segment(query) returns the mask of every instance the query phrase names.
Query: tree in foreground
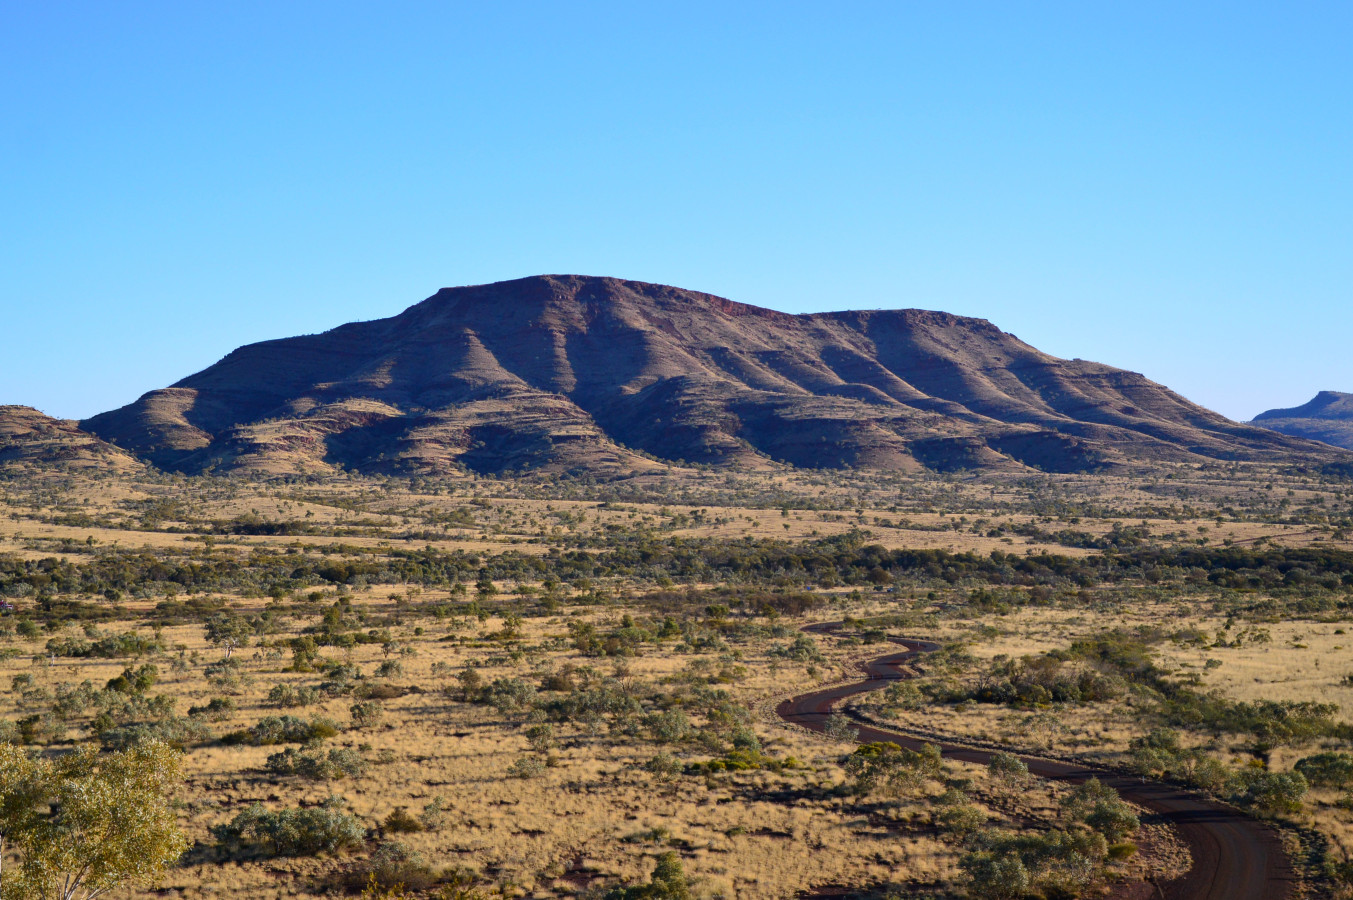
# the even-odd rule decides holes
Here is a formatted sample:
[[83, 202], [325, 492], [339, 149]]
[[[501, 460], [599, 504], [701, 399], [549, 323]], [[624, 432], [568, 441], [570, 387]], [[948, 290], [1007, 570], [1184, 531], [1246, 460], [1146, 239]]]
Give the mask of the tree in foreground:
[[0, 745], [0, 851], [17, 850], [19, 866], [0, 872], [0, 889], [5, 899], [62, 900], [91, 900], [127, 882], [151, 880], [179, 858], [188, 846], [170, 805], [170, 793], [181, 783], [180, 754], [161, 742], [148, 741], [122, 752], [103, 755], [85, 747], [57, 760], [38, 759], [11, 745]]

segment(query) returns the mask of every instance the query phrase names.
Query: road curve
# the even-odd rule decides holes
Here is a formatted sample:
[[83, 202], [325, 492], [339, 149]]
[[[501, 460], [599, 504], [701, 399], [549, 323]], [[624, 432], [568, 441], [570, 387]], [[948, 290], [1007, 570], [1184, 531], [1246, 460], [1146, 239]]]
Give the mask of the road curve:
[[[1022, 756], [1032, 775], [1076, 784], [1093, 777], [1116, 789], [1123, 798], [1161, 815], [1190, 847], [1194, 864], [1186, 875], [1158, 887], [1165, 900], [1294, 900], [1298, 889], [1294, 871], [1276, 833], [1266, 825], [1239, 812], [1176, 787], [1065, 762]], [[849, 697], [886, 687], [888, 683], [910, 677], [899, 667], [940, 647], [931, 641], [888, 638], [907, 649], [878, 657], [859, 665], [867, 677], [863, 681], [800, 695], [780, 703], [776, 711], [783, 720], [821, 733], [834, 706]], [[891, 741], [914, 750], [927, 742], [856, 721], [861, 742]], [[986, 765], [994, 752], [935, 740], [946, 758]], [[840, 622], [809, 625], [803, 631], [821, 634], [840, 628]]]

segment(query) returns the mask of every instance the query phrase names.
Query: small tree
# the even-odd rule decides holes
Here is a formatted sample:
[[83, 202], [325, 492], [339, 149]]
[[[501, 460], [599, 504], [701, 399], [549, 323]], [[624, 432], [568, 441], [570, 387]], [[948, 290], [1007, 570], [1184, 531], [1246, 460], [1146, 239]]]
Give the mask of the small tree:
[[218, 613], [207, 620], [204, 627], [206, 641], [224, 648], [226, 659], [230, 657], [236, 647], [246, 645], [252, 630], [246, 621], [240, 616], [230, 613]]
[[843, 714], [834, 710], [825, 721], [823, 731], [824, 735], [833, 740], [843, 742], [853, 742], [858, 738], [859, 730], [851, 724], [851, 720]]
[[1028, 781], [1029, 773], [1028, 766], [1018, 757], [1012, 754], [1004, 752], [995, 752], [988, 762], [988, 772], [989, 776], [1003, 794], [1008, 794], [1012, 793]]
[[62, 900], [92, 900], [128, 881], [152, 879], [180, 857], [187, 845], [169, 802], [169, 793], [182, 782], [179, 753], [159, 741], [148, 741], [122, 752], [101, 756], [91, 748], [82, 748], [54, 762], [31, 758], [13, 746], [0, 746], [0, 835], [19, 852], [19, 871], [3, 873], [4, 893]]

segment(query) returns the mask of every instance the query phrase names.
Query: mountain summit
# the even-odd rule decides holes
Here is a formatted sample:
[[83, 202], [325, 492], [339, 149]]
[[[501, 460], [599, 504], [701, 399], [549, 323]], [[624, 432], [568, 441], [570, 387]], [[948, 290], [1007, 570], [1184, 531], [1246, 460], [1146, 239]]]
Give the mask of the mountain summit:
[[1321, 391], [1309, 402], [1299, 407], [1270, 410], [1259, 415], [1254, 419], [1253, 424], [1294, 436], [1321, 441], [1336, 446], [1353, 450], [1353, 394], [1330, 391]]
[[198, 374], [82, 423], [83, 428], [160, 466], [186, 472], [239, 469], [272, 472], [322, 471], [338, 465], [367, 472], [637, 471], [658, 466], [657, 459], [743, 467], [775, 466], [1086, 471], [1157, 461], [1258, 460], [1327, 453], [1317, 445], [1227, 420], [1136, 374], [1095, 363], [1052, 358], [982, 320], [922, 310], [856, 311], [791, 315], [673, 287], [611, 278], [555, 275], [444, 290], [391, 318], [345, 325], [324, 333], [246, 345]]

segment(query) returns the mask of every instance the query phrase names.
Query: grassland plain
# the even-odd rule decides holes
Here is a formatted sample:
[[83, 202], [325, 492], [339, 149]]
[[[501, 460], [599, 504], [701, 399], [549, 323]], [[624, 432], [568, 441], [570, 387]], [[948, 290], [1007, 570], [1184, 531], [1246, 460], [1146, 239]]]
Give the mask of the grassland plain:
[[[427, 896], [596, 894], [646, 881], [660, 853], [676, 850], [697, 895], [780, 898], [829, 888], [905, 896], [981, 894], [980, 864], [1010, 850], [1001, 835], [1032, 841], [1091, 832], [1063, 787], [1034, 782], [1013, 792], [999, 774], [951, 762], [936, 770], [912, 761], [872, 781], [843, 724], [836, 741], [784, 727], [766, 713], [773, 699], [850, 676], [849, 661], [876, 651], [884, 634], [927, 637], [945, 644], [904, 686], [857, 700], [861, 713], [939, 734], [1076, 757], [1192, 783], [1280, 823], [1304, 843], [1302, 860], [1313, 897], [1344, 892], [1353, 845], [1350, 739], [1353, 485], [1296, 470], [1178, 467], [1149, 476], [932, 477], [803, 472], [738, 476], [682, 468], [615, 482], [473, 478], [445, 481], [326, 476], [267, 480], [14, 469], [0, 484], [0, 589], [15, 612], [0, 619], [0, 710], [7, 739], [53, 752], [83, 740], [114, 747], [155, 734], [185, 748], [188, 777], [180, 812], [194, 847], [158, 889], [185, 896], [291, 896], [360, 891], [369, 878]], [[1032, 873], [1031, 892], [1093, 894], [1169, 877], [1186, 864], [1166, 829], [1140, 815], [1140, 827], [1082, 855], [1089, 865], [1050, 864]], [[248, 821], [260, 811], [328, 810], [352, 831], [324, 853], [283, 847]], [[846, 618], [842, 637], [801, 637], [801, 624]], [[1302, 790], [1280, 779], [1301, 771]]]

